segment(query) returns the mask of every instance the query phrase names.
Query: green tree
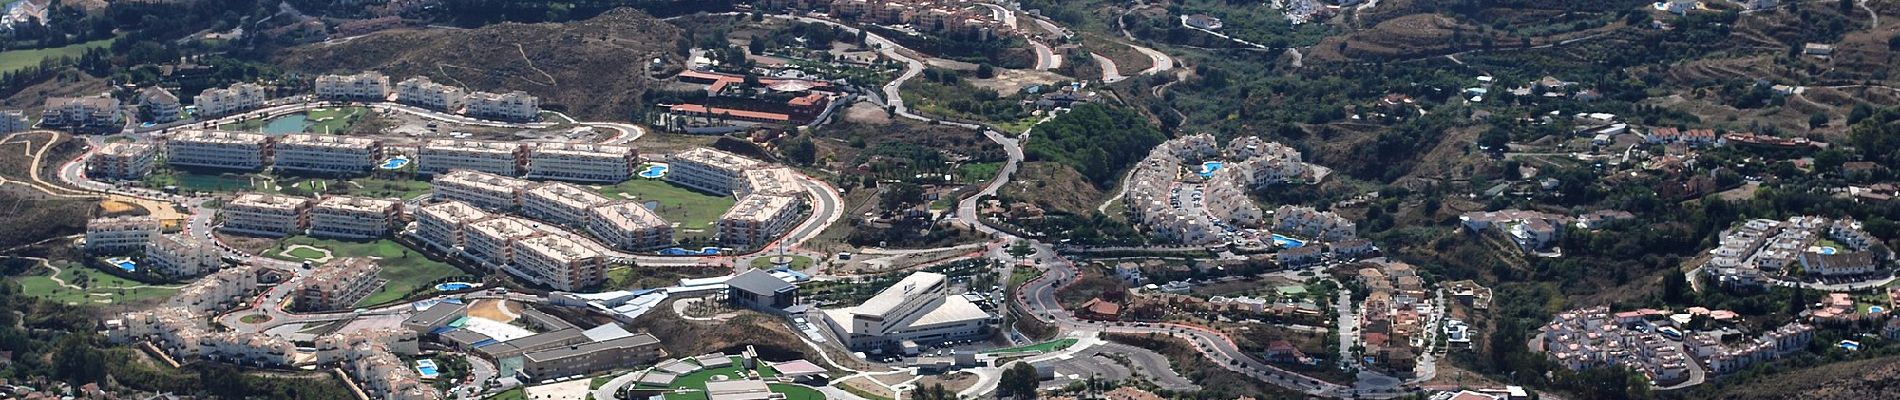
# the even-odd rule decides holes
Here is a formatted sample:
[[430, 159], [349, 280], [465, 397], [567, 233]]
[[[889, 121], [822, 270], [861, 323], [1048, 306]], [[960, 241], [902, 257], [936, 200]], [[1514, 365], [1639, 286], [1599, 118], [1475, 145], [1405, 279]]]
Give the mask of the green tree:
[[1808, 121], [1808, 125], [1810, 129], [1826, 126], [1829, 121], [1828, 115], [1825, 112], [1817, 111], [1810, 115]]
[[999, 382], [998, 387], [1003, 396], [1016, 399], [1033, 399], [1037, 397], [1036, 389], [1040, 380], [1037, 373], [1036, 368], [1025, 362], [1018, 362], [1003, 372]]

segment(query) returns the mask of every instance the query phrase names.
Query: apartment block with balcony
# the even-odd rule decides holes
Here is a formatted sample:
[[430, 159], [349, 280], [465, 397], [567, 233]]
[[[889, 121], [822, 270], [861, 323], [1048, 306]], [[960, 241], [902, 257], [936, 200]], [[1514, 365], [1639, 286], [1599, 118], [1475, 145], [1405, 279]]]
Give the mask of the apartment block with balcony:
[[352, 239], [365, 239], [382, 237], [400, 226], [403, 215], [403, 204], [395, 200], [378, 199], [346, 196], [328, 196], [317, 202], [309, 212], [309, 235], [318, 237]]
[[95, 98], [52, 97], [46, 100], [43, 107], [41, 125], [48, 127], [56, 127], [83, 130], [118, 130], [126, 119], [118, 99], [101, 97]]
[[512, 248], [512, 262], [505, 266], [504, 270], [520, 278], [558, 290], [574, 291], [596, 285], [605, 281], [605, 257], [587, 244], [561, 235], [543, 235], [514, 241]]
[[294, 303], [297, 308], [308, 311], [320, 311], [341, 310], [354, 308], [357, 302], [380, 289], [386, 283], [378, 276], [382, 269], [375, 261], [367, 258], [346, 257], [334, 259], [315, 268], [315, 272], [302, 280]]
[[522, 205], [525, 192], [538, 184], [531, 181], [470, 170], [455, 170], [434, 179], [432, 190], [433, 200], [457, 200], [493, 212], [505, 212], [517, 209]]
[[84, 237], [84, 248], [86, 252], [96, 254], [123, 254], [144, 249], [147, 243], [160, 234], [160, 223], [156, 218], [148, 216], [123, 216], [119, 217], [97, 218], [87, 221]]
[[453, 253], [452, 249], [464, 246], [464, 236], [465, 228], [468, 224], [488, 218], [490, 214], [464, 202], [458, 201], [449, 201], [422, 207], [415, 214], [417, 224], [416, 235], [425, 243], [439, 251]]
[[514, 262], [514, 245], [517, 241], [542, 236], [545, 232], [536, 228], [537, 224], [532, 221], [510, 216], [501, 216], [466, 224], [463, 230], [463, 255], [490, 268], [499, 268]]
[[588, 224], [591, 209], [612, 202], [608, 198], [586, 188], [566, 183], [549, 183], [527, 190], [523, 196], [523, 213], [528, 217], [563, 225], [574, 226], [582, 226]]
[[737, 191], [738, 197], [744, 197], [756, 194], [776, 196], [803, 197], [807, 195], [808, 191], [802, 184], [802, 178], [789, 168], [774, 168], [744, 170], [742, 183]]
[[528, 155], [526, 168], [528, 178], [586, 182], [616, 183], [630, 179], [639, 162], [637, 149], [629, 146], [583, 143], [535, 143]]
[[24, 131], [30, 129], [33, 123], [23, 110], [0, 110], [0, 133], [12, 133]]
[[743, 249], [757, 248], [770, 242], [793, 227], [798, 223], [800, 199], [786, 196], [754, 195], [742, 198], [719, 219], [718, 236], [721, 244], [731, 247]]
[[417, 158], [417, 172], [425, 175], [446, 173], [455, 170], [470, 170], [512, 177], [520, 175], [527, 164], [528, 150], [522, 143], [448, 139], [427, 141], [419, 147]]
[[533, 121], [538, 119], [539, 107], [539, 98], [520, 91], [513, 91], [506, 93], [477, 92], [469, 93], [466, 97], [466, 107], [464, 114], [471, 117], [509, 121]]
[[248, 83], [238, 83], [225, 88], [211, 88], [203, 91], [193, 99], [197, 116], [201, 118], [217, 117], [231, 115], [254, 109], [262, 108], [266, 104], [267, 96], [264, 86]]
[[225, 203], [220, 212], [223, 221], [220, 231], [266, 237], [283, 237], [302, 233], [307, 225], [307, 212], [311, 206], [311, 200], [304, 198], [257, 193], [247, 193]]
[[222, 261], [218, 249], [206, 240], [195, 239], [183, 234], [173, 235], [154, 235], [144, 249], [144, 258], [139, 265], [139, 268], [170, 279], [177, 279], [208, 274], [222, 267]]
[[594, 207], [590, 210], [586, 228], [594, 237], [611, 246], [626, 250], [646, 250], [672, 245], [674, 230], [672, 224], [649, 210], [639, 202], [623, 201]]
[[208, 130], [186, 130], [168, 136], [166, 141], [167, 161], [169, 165], [178, 166], [246, 170], [260, 170], [270, 164], [273, 148], [273, 139], [266, 134]]
[[158, 157], [158, 146], [148, 143], [131, 143], [122, 142], [105, 144], [86, 159], [86, 177], [102, 180], [141, 180], [150, 172]]
[[457, 111], [463, 107], [467, 91], [460, 87], [432, 82], [428, 77], [417, 76], [404, 80], [397, 84], [398, 101], [402, 103], [452, 113]]
[[727, 152], [706, 148], [696, 148], [672, 155], [668, 159], [670, 165], [664, 180], [698, 190], [721, 195], [730, 195], [738, 189], [745, 171], [765, 167], [765, 163]]
[[182, 105], [178, 97], [162, 87], [154, 86], [141, 90], [138, 99], [143, 121], [157, 123], [167, 123], [179, 120], [183, 114]]
[[314, 88], [318, 98], [330, 100], [387, 101], [393, 89], [387, 76], [376, 72], [363, 72], [355, 75], [324, 75], [317, 78], [314, 83]]
[[318, 174], [338, 174], [353, 175], [366, 173], [379, 164], [384, 156], [384, 147], [381, 141], [374, 138], [312, 134], [290, 134], [277, 138], [273, 146], [273, 166], [276, 170]]

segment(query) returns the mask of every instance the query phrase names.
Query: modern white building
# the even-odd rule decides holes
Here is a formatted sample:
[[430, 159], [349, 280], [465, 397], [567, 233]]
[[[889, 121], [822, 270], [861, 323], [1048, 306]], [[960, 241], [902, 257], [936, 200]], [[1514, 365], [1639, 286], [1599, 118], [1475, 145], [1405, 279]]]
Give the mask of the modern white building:
[[490, 268], [498, 268], [513, 262], [514, 241], [537, 237], [546, 233], [535, 228], [536, 224], [532, 221], [510, 216], [500, 216], [465, 224], [462, 231], [463, 243], [463, 255]]
[[225, 203], [221, 208], [220, 217], [224, 220], [220, 230], [228, 232], [267, 237], [283, 237], [302, 233], [306, 227], [307, 215], [311, 203], [309, 199], [260, 193], [247, 193]]
[[403, 206], [400, 201], [346, 196], [328, 196], [317, 202], [309, 212], [309, 235], [318, 237], [352, 239], [366, 239], [382, 237], [398, 227], [401, 222], [403, 214]]
[[615, 203], [597, 206], [590, 209], [586, 226], [587, 230], [596, 238], [610, 246], [628, 250], [645, 250], [667, 246], [673, 243], [673, 225], [649, 210], [639, 202], [631, 201], [623, 201]]
[[455, 170], [434, 179], [432, 188], [433, 200], [458, 200], [488, 211], [504, 212], [515, 210], [521, 206], [525, 192], [537, 184], [531, 181], [487, 173], [468, 170]]
[[950, 284], [944, 275], [931, 272], [916, 272], [892, 285], [858, 306], [822, 311], [828, 325], [852, 350], [867, 350], [881, 348], [893, 348], [903, 342], [930, 343], [984, 336], [995, 317], [963, 296], [950, 293]]
[[743, 197], [720, 218], [718, 224], [718, 237], [721, 244], [738, 249], [758, 248], [770, 242], [797, 224], [801, 200], [795, 197], [766, 195], [761, 194]]
[[521, 143], [447, 139], [428, 140], [418, 148], [417, 172], [423, 174], [438, 174], [460, 169], [477, 171], [512, 177], [521, 175], [527, 163], [528, 148]]
[[166, 123], [180, 120], [182, 113], [182, 105], [178, 97], [162, 87], [154, 86], [141, 90], [139, 97], [139, 106], [145, 117], [141, 120], [156, 123]]
[[23, 110], [0, 110], [0, 133], [11, 133], [24, 131], [31, 128], [33, 123]]
[[84, 249], [89, 253], [98, 254], [121, 254], [143, 249], [149, 241], [160, 234], [160, 224], [157, 219], [149, 216], [123, 216], [119, 217], [97, 218], [89, 220], [86, 225]]
[[510, 121], [532, 121], [538, 119], [539, 105], [539, 98], [520, 91], [513, 91], [501, 94], [477, 91], [466, 95], [466, 108], [464, 114], [472, 117]]
[[124, 114], [119, 100], [105, 97], [87, 98], [53, 97], [47, 99], [44, 104], [41, 125], [49, 127], [59, 127], [79, 129], [119, 129], [124, 120]]
[[417, 76], [404, 80], [397, 84], [398, 102], [446, 112], [457, 112], [463, 105], [468, 92], [460, 87], [432, 82], [428, 77]]
[[744, 197], [756, 194], [779, 196], [802, 197], [809, 193], [803, 186], [801, 177], [789, 168], [780, 167], [778, 168], [752, 169], [743, 172], [743, 179], [740, 186], [736, 192], [739, 197]]
[[721, 195], [728, 195], [734, 193], [740, 185], [740, 181], [745, 171], [765, 167], [765, 163], [727, 152], [706, 148], [696, 148], [672, 155], [668, 159], [670, 165], [664, 180], [691, 188]]
[[212, 88], [204, 90], [194, 98], [194, 104], [196, 108], [196, 114], [200, 119], [230, 115], [254, 109], [262, 108], [265, 104], [267, 97], [264, 87], [250, 83], [238, 83], [225, 88]]
[[185, 130], [171, 135], [166, 138], [167, 161], [169, 165], [178, 166], [247, 170], [260, 170], [270, 163], [273, 147], [271, 137], [266, 134], [208, 130]]
[[364, 137], [311, 134], [290, 134], [277, 138], [273, 146], [273, 167], [277, 170], [321, 174], [359, 174], [367, 172], [381, 162], [384, 155], [384, 147], [380, 140]]
[[439, 251], [453, 254], [452, 249], [464, 246], [464, 232], [467, 224], [488, 218], [490, 214], [461, 201], [448, 201], [422, 207], [415, 214], [417, 225], [416, 234], [421, 240]]
[[184, 234], [174, 235], [154, 235], [144, 249], [144, 258], [137, 267], [142, 270], [149, 271], [160, 276], [173, 279], [205, 275], [215, 271], [223, 265], [218, 250], [211, 244], [203, 240], [194, 239]]
[[528, 178], [588, 182], [615, 183], [631, 179], [634, 170], [639, 164], [638, 151], [630, 146], [584, 143], [535, 143], [528, 154], [526, 168]]
[[611, 200], [589, 189], [567, 183], [549, 183], [527, 190], [523, 196], [523, 214], [529, 217], [558, 224], [572, 226], [582, 226], [588, 223], [591, 209], [609, 203]]
[[158, 152], [157, 146], [147, 143], [136, 143], [121, 142], [105, 144], [87, 158], [86, 177], [103, 180], [142, 180], [151, 170], [157, 159]]
[[378, 275], [382, 269], [375, 261], [367, 258], [346, 257], [332, 260], [314, 268], [315, 272], [302, 280], [294, 303], [296, 308], [308, 311], [325, 311], [351, 309], [359, 301], [381, 288], [385, 282]]
[[558, 235], [544, 235], [514, 241], [512, 248], [512, 261], [503, 268], [517, 277], [563, 291], [574, 291], [598, 284], [605, 280], [605, 256], [584, 243]]
[[355, 75], [324, 75], [317, 78], [313, 84], [318, 98], [330, 100], [387, 101], [393, 89], [387, 76], [377, 72], [363, 72]]

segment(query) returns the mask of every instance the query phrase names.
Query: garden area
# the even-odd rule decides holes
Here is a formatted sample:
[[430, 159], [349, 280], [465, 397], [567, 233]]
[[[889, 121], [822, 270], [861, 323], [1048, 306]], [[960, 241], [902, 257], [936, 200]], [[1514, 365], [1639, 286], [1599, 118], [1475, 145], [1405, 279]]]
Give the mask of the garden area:
[[363, 242], [356, 242], [314, 238], [306, 236], [294, 236], [283, 240], [263, 254], [269, 257], [291, 261], [309, 261], [318, 266], [325, 257], [364, 257], [376, 259], [382, 270], [379, 276], [388, 281], [382, 288], [358, 302], [358, 306], [368, 306], [398, 300], [418, 290], [428, 290], [435, 281], [450, 278], [463, 277], [465, 273], [452, 265], [426, 257], [423, 253], [415, 251], [388, 239]]
[[273, 135], [280, 135], [298, 133], [310, 133], [329, 134], [346, 131], [357, 122], [371, 113], [367, 107], [338, 107], [316, 109], [306, 112], [289, 114], [266, 119], [260, 118], [250, 118], [217, 126], [219, 130], [260, 132]]
[[[665, 389], [671, 390], [663, 395], [666, 400], [705, 400], [709, 397], [705, 393], [706, 383], [716, 378], [728, 380], [744, 379], [746, 371], [739, 357], [732, 356], [733, 364], [726, 367], [705, 369], [677, 377]], [[820, 400], [826, 397], [818, 390], [802, 385], [778, 383], [767, 383], [772, 392], [785, 394], [787, 400]], [[776, 376], [776, 371], [761, 361], [753, 372], [761, 378], [771, 378]], [[638, 388], [653, 390], [662, 387], [640, 384], [636, 384]]]
[[169, 297], [177, 293], [179, 286], [155, 286], [135, 281], [67, 262], [56, 261], [52, 263], [56, 271], [37, 267], [34, 274], [16, 278], [24, 295], [67, 304], [82, 304], [86, 303], [109, 304], [136, 303]]
[[597, 192], [611, 199], [631, 199], [644, 202], [649, 201], [657, 202], [658, 206], [653, 208], [656, 214], [670, 222], [676, 223], [683, 230], [706, 230], [703, 235], [710, 236], [712, 224], [737, 202], [732, 196], [710, 195], [660, 180], [648, 179], [634, 179], [613, 185], [598, 187]]

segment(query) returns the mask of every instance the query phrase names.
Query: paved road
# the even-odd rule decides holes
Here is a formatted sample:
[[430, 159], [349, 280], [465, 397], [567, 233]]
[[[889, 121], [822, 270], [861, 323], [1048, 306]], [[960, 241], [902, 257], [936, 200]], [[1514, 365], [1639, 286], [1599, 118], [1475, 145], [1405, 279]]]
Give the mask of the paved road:
[[1127, 79], [1121, 75], [1118, 67], [1113, 60], [1096, 53], [1090, 53], [1091, 56], [1100, 66], [1102, 73], [1102, 82], [1107, 83], [1112, 83]]

